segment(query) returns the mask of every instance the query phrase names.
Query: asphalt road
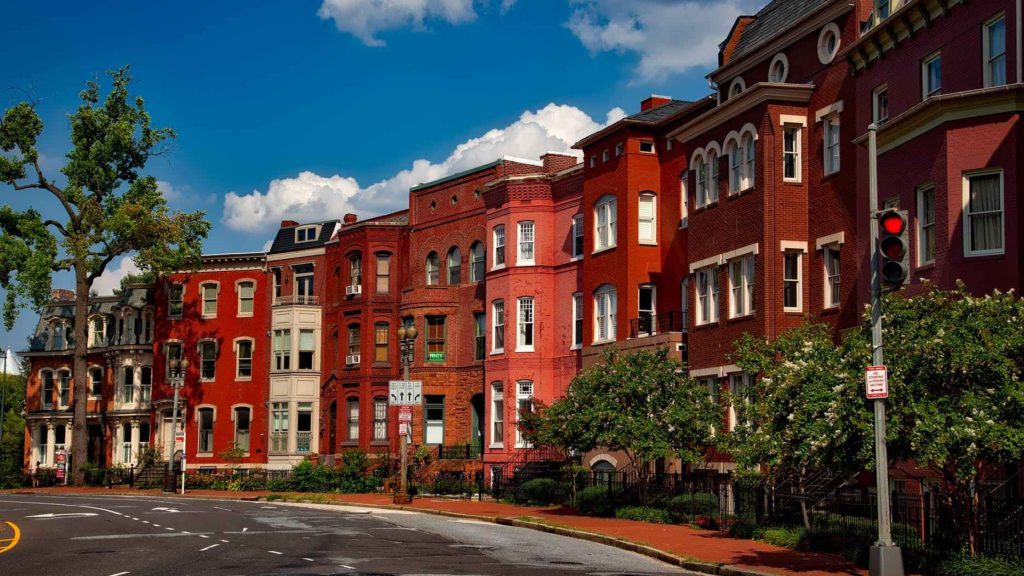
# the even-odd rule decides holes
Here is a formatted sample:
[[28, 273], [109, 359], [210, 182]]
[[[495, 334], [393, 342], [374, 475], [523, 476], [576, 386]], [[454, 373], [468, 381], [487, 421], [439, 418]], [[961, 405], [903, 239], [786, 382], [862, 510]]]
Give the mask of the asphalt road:
[[[0, 494], [0, 574], [7, 576], [61, 576], [329, 574], [372, 575], [514, 575], [518, 576], [647, 575], [689, 574], [674, 567], [612, 547], [526, 529], [404, 511], [377, 510], [321, 505], [287, 505], [275, 503], [157, 497], [28, 495]], [[11, 522], [21, 533], [13, 548], [1, 552], [13, 540]]]

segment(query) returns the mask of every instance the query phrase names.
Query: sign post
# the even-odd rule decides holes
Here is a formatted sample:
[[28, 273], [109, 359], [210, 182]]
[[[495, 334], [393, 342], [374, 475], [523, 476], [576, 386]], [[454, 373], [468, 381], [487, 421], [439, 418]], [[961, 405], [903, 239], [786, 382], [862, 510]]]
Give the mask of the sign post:
[[[180, 444], [182, 447], [181, 472], [181, 494], [185, 495], [185, 482], [186, 462], [185, 449], [187, 445], [186, 442], [186, 435], [184, 430], [175, 432], [175, 444]], [[173, 455], [171, 457], [173, 460]]]
[[884, 399], [888, 398], [888, 393], [887, 370], [886, 366], [868, 366], [865, 373], [866, 393], [866, 398], [873, 400]]
[[412, 407], [422, 405], [422, 381], [413, 381], [408, 379], [408, 364], [405, 364], [405, 380], [393, 380], [389, 382], [389, 401], [391, 405], [400, 407], [399, 416], [399, 426], [401, 458], [400, 488], [395, 497], [395, 503], [402, 504], [409, 503], [411, 499], [408, 492], [408, 471], [407, 467], [408, 451], [408, 443], [411, 435]]
[[67, 479], [66, 476], [66, 470], [67, 454], [65, 449], [61, 448], [56, 453], [56, 480], [60, 483], [66, 484]]

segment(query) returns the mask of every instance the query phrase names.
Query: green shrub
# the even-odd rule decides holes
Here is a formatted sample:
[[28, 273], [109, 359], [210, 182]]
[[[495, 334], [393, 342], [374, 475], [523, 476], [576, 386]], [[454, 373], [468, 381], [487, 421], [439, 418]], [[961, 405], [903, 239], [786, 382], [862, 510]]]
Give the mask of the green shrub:
[[751, 522], [744, 520], [737, 520], [730, 525], [728, 531], [731, 537], [747, 539], [754, 539], [757, 532], [757, 525]]
[[433, 493], [436, 495], [470, 495], [474, 492], [475, 488], [472, 484], [461, 478], [438, 476], [433, 483]]
[[277, 501], [283, 499], [283, 496], [282, 496], [278, 494], [271, 494], [267, 496], [265, 500], [269, 502]]
[[793, 550], [805, 549], [807, 546], [807, 531], [802, 527], [796, 528], [772, 527], [756, 530], [755, 538], [773, 545]]
[[287, 479], [268, 479], [266, 483], [266, 489], [273, 492], [287, 492], [293, 490], [291, 480]]
[[615, 510], [615, 518], [621, 519], [642, 521], [652, 523], [665, 524], [669, 524], [673, 522], [671, 514], [665, 510], [653, 507], [635, 506], [626, 506]]
[[333, 490], [337, 484], [337, 475], [334, 469], [323, 465], [314, 464], [306, 459], [293, 467], [292, 474], [292, 489], [299, 492], [327, 492]]
[[592, 486], [582, 490], [577, 494], [575, 507], [578, 512], [589, 516], [610, 517], [614, 516], [617, 501], [620, 497], [619, 493], [610, 490], [604, 486]]
[[962, 557], [942, 563], [939, 567], [938, 572], [939, 576], [1018, 576], [1024, 573], [1024, 560], [1016, 560], [976, 557]]
[[564, 484], [553, 479], [547, 478], [535, 478], [525, 482], [514, 492], [513, 501], [518, 504], [547, 505], [565, 503], [568, 499], [568, 489]]
[[699, 516], [717, 515], [719, 508], [719, 501], [717, 495], [710, 493], [699, 493], [683, 494], [672, 497], [662, 504], [662, 507], [672, 514], [679, 522], [688, 522]]

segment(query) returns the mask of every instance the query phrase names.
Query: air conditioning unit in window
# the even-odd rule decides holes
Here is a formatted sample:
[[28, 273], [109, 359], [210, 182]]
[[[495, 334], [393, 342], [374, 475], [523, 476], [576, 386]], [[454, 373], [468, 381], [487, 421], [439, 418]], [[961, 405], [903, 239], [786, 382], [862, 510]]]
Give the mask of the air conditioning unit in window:
[[350, 285], [346, 287], [346, 295], [348, 296], [357, 295], [361, 294], [361, 285]]
[[358, 365], [360, 362], [360, 355], [356, 354], [357, 355], [346, 355], [346, 364], [351, 366], [352, 365]]

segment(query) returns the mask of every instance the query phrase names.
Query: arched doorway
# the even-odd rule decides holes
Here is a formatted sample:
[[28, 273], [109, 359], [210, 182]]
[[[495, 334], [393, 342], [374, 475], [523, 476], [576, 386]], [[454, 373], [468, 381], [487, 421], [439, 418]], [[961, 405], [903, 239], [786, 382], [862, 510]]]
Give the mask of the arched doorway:
[[329, 445], [328, 445], [326, 453], [333, 454], [337, 452], [338, 445], [337, 442], [337, 404], [336, 400], [331, 402], [329, 409], [328, 440]]

